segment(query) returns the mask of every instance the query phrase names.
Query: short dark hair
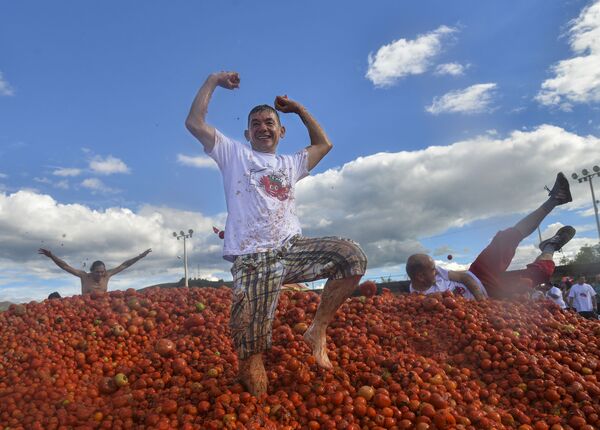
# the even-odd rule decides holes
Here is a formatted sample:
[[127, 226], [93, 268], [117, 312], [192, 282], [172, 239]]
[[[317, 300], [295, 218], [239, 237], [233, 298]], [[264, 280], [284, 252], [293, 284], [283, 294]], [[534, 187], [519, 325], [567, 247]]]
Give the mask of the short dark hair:
[[427, 255], [425, 254], [412, 254], [408, 259], [406, 263], [406, 271], [408, 275], [411, 279], [418, 274], [422, 272], [426, 269]]
[[95, 261], [94, 261], [91, 266], [90, 271], [94, 271], [96, 267], [101, 266], [105, 266], [104, 262], [99, 260]]
[[55, 292], [51, 293], [48, 297], [48, 299], [56, 299], [61, 298], [61, 296], [58, 292]]
[[281, 124], [280, 118], [278, 113], [272, 106], [264, 104], [260, 105], [258, 105], [251, 109], [251, 110], [248, 115], [248, 124], [250, 124], [250, 120], [252, 115], [259, 112], [265, 111], [269, 111], [274, 113], [276, 117], [279, 124]]

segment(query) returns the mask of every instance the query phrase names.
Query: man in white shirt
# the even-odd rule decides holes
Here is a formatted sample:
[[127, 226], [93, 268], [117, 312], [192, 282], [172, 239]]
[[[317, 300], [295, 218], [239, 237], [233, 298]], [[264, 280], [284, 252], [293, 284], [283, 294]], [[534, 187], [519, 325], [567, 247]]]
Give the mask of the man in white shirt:
[[[339, 307], [353, 292], [366, 269], [366, 255], [354, 241], [335, 237], [314, 239], [303, 237], [295, 207], [295, 184], [307, 175], [333, 147], [324, 131], [303, 105], [284, 96], [277, 96], [273, 107], [266, 105], [255, 106], [248, 115], [248, 127], [244, 135], [250, 147], [227, 137], [206, 122], [205, 118], [211, 96], [217, 87], [233, 90], [239, 87], [240, 80], [237, 72], [218, 72], [210, 75], [197, 93], [186, 121], [186, 127], [202, 144], [206, 153], [217, 162], [223, 178], [228, 213], [224, 241], [224, 258], [233, 262], [232, 273], [234, 282], [230, 324], [231, 334], [239, 359], [239, 378], [249, 391], [257, 396], [267, 391], [267, 378], [261, 354], [270, 348], [272, 323], [275, 313], [282, 284], [327, 279], [313, 322], [304, 335], [304, 339], [310, 346], [317, 363], [324, 368], [332, 369], [326, 346], [326, 329]], [[281, 125], [278, 112], [298, 114], [307, 129], [311, 144], [293, 155], [278, 155], [275, 150], [287, 130]]]
[[[487, 298], [488, 294], [485, 288], [477, 278], [470, 271], [456, 271], [448, 270], [436, 265], [431, 257], [424, 254], [417, 254], [410, 256], [407, 265], [407, 272], [410, 270], [413, 274], [409, 288], [409, 293], [417, 293], [426, 294], [441, 293], [448, 291], [469, 300], [475, 299], [480, 300]], [[420, 269], [420, 273], [414, 273]], [[419, 276], [419, 274], [426, 275], [428, 276]], [[424, 283], [419, 282], [423, 279]]]
[[594, 318], [596, 315], [597, 302], [596, 293], [591, 285], [586, 283], [586, 278], [583, 276], [579, 276], [577, 283], [572, 286], [570, 290], [567, 298], [570, 307], [574, 308], [578, 313], [587, 318]]
[[529, 289], [536, 285], [548, 282], [554, 270], [553, 253], [561, 249], [575, 235], [575, 229], [570, 226], [561, 227], [554, 236], [541, 242], [539, 247], [542, 252], [533, 263], [529, 264], [521, 275], [524, 281], [518, 284], [506, 281], [505, 274], [520, 242], [534, 231], [542, 221], [555, 207], [572, 201], [568, 180], [561, 171], [557, 176], [554, 186], [549, 192], [549, 197], [547, 201], [512, 227], [497, 233], [490, 243], [479, 255], [467, 271], [447, 271], [436, 265], [431, 257], [425, 254], [414, 254], [409, 257], [406, 264], [406, 270], [411, 282], [410, 291], [415, 293], [430, 294], [436, 292], [450, 291], [468, 298], [483, 299], [487, 297], [503, 298], [524, 292], [523, 284]]

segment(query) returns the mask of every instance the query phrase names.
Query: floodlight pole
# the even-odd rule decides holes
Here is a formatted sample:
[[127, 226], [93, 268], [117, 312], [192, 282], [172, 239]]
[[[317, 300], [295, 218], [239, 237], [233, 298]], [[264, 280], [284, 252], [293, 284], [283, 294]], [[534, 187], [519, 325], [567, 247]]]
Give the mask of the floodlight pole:
[[597, 201], [596, 200], [592, 180], [594, 176], [600, 177], [600, 167], [596, 165], [592, 167], [593, 172], [589, 172], [586, 168], [582, 170], [582, 177], [580, 177], [575, 173], [572, 174], [572, 178], [578, 180], [579, 183], [585, 182], [589, 182], [595, 216], [599, 240], [600, 244], [600, 222], [599, 218]]
[[600, 223], [599, 219], [598, 208], [594, 192], [592, 181], [592, 177], [590, 175], [589, 180], [590, 190], [591, 192], [593, 203], [597, 228], [599, 239], [599, 243], [600, 241]]
[[177, 240], [183, 239], [184, 251], [184, 283], [185, 287], [188, 287], [188, 264], [187, 259], [186, 240], [187, 238], [191, 238], [193, 234], [193, 230], [189, 228], [188, 233], [185, 233], [182, 229], [178, 234], [177, 232], [173, 232], [173, 237], [177, 238]]

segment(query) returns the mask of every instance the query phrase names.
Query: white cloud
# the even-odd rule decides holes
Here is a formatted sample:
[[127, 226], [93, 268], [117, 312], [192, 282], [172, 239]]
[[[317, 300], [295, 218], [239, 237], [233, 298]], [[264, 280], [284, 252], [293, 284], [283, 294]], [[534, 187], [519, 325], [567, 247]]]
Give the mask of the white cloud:
[[4, 179], [8, 177], [8, 175], [0, 172], [0, 179]]
[[202, 156], [190, 156], [182, 154], [178, 154], [177, 159], [178, 163], [184, 165], [199, 168], [219, 169], [215, 161], [208, 157]]
[[[183, 243], [172, 238], [172, 232], [192, 228], [195, 233], [187, 243], [190, 276], [196, 277], [198, 272], [204, 277], [226, 278], [229, 264], [221, 258], [222, 242], [212, 231], [212, 225], [223, 226], [225, 219], [224, 213], [213, 217], [206, 217], [200, 213], [150, 206], [143, 207], [137, 212], [122, 208], [110, 208], [100, 211], [78, 204], [60, 204], [48, 195], [27, 191], [21, 191], [8, 195], [0, 192], [0, 296], [0, 300], [20, 301], [45, 298], [51, 292], [57, 290], [63, 294], [74, 294], [80, 291], [78, 280], [55, 266], [51, 261], [36, 253], [39, 247], [49, 248], [75, 268], [88, 269], [91, 262], [98, 259], [105, 261], [108, 267], [113, 267], [149, 248], [154, 249], [151, 254], [111, 280], [109, 287], [115, 289], [132, 287], [139, 288], [162, 282], [178, 281], [183, 275], [182, 262], [176, 258], [183, 253]], [[33, 279], [39, 283], [40, 279], [49, 285], [45, 288], [32, 289]], [[15, 284], [22, 285], [20, 292], [12, 289]]]
[[105, 158], [97, 157], [90, 161], [89, 165], [90, 169], [96, 173], [105, 175], [109, 175], [117, 173], [129, 173], [130, 170], [126, 164], [121, 160], [110, 155]]
[[69, 184], [67, 180], [61, 180], [54, 183], [54, 186], [61, 189], [68, 189], [70, 188]]
[[426, 107], [426, 111], [436, 115], [442, 113], [460, 113], [471, 114], [485, 112], [490, 110], [490, 106], [497, 86], [495, 83], [487, 83], [483, 84], [477, 84], [461, 90], [452, 91], [440, 97], [435, 97], [431, 105]]
[[443, 246], [439, 246], [432, 251], [431, 252], [432, 255], [437, 257], [440, 256], [445, 256], [449, 255], [454, 254], [454, 252], [450, 246], [446, 245], [441, 245]]
[[[598, 230], [593, 217], [592, 220], [593, 224], [579, 224], [577, 228], [577, 232], [580, 233], [587, 232], [585, 233], [590, 232], [592, 236], [597, 236], [598, 234]], [[594, 216], [593, 213], [593, 209], [589, 211], [576, 211], [577, 214], [584, 217], [589, 216]]]
[[[302, 180], [297, 190], [298, 213], [306, 234], [311, 236], [338, 235], [357, 239], [367, 251], [371, 268], [402, 263], [412, 253], [425, 250], [418, 239], [441, 234], [451, 228], [461, 227], [475, 221], [508, 214], [529, 212], [543, 202], [544, 195], [539, 192], [543, 185], [553, 186], [556, 172], [563, 171], [568, 174], [570, 167], [584, 164], [600, 145], [600, 139], [592, 136], [579, 136], [556, 126], [544, 125], [530, 131], [515, 131], [507, 136], [481, 136], [458, 142], [448, 146], [432, 146], [424, 150], [409, 152], [381, 153], [359, 158], [342, 166]], [[574, 192], [574, 202], [568, 205], [569, 210], [589, 204], [589, 195]], [[331, 220], [328, 225], [319, 224], [322, 219]]]
[[3, 76], [2, 72], [0, 72], [0, 96], [13, 96], [14, 94], [14, 90], [9, 83], [5, 79]]
[[444, 63], [446, 64], [441, 64], [436, 67], [435, 74], [440, 75], [445, 75], [458, 76], [463, 75], [465, 71], [470, 65], [465, 66], [458, 63]]
[[436, 266], [439, 266], [447, 270], [461, 271], [468, 270], [470, 263], [468, 264], [461, 264], [453, 261], [443, 260], [434, 259]]
[[[359, 158], [340, 167], [303, 179], [295, 190], [299, 216], [307, 236], [338, 235], [355, 239], [363, 246], [369, 258], [369, 270], [385, 267], [399, 267], [411, 253], [427, 251], [420, 240], [482, 219], [516, 213], [528, 213], [544, 201], [543, 185], [552, 186], [556, 171], [568, 173], [572, 166], [589, 164], [589, 154], [597, 152], [600, 139], [593, 136], [580, 136], [553, 125], [542, 125], [534, 130], [512, 132], [505, 136], [488, 134], [453, 143], [448, 146], [432, 146], [422, 150], [381, 153]], [[226, 215], [210, 217], [197, 212], [186, 212], [170, 208], [146, 206], [135, 212], [124, 208], [114, 208], [98, 211], [82, 205], [62, 205], [47, 195], [29, 191], [21, 191], [8, 195], [0, 193], [0, 280], [0, 301], [3, 300], [2, 285], [10, 284], [1, 277], [12, 270], [11, 278], [34, 276], [54, 281], [72, 278], [35, 252], [41, 246], [49, 247], [68, 262], [81, 267], [83, 262], [102, 258], [110, 268], [150, 246], [155, 252], [111, 281], [112, 288], [148, 286], [159, 279], [176, 280], [181, 276], [181, 267], [182, 243], [172, 238], [172, 231], [193, 229], [195, 233], [189, 244], [190, 271], [227, 278], [228, 263], [221, 259], [222, 243], [212, 231], [212, 226], [223, 227]], [[589, 191], [573, 192], [574, 202], [564, 207], [576, 212], [577, 208], [590, 207]], [[515, 259], [516, 268], [530, 262], [539, 251], [531, 245], [523, 247]], [[580, 229], [569, 247], [586, 240]], [[593, 228], [586, 236], [596, 237]], [[552, 235], [550, 227], [543, 237]]]
[[117, 191], [105, 185], [100, 179], [96, 178], [87, 178], [81, 182], [81, 186], [82, 186], [91, 190], [94, 192], [107, 193], [112, 193]]
[[[589, 208], [581, 211], [579, 211], [579, 215], [584, 216], [595, 216], [595, 211], [593, 207], [593, 203], [592, 202], [592, 207]], [[600, 205], [596, 204], [599, 208], [600, 211]]]
[[575, 56], [569, 59], [563, 60], [552, 66], [553, 77], [542, 83], [540, 92], [536, 95], [536, 100], [544, 105], [557, 106], [564, 110], [570, 110], [573, 104], [600, 102], [600, 0], [597, 0], [584, 9], [579, 16], [570, 23], [570, 46]]
[[[53, 181], [46, 177], [34, 177], [33, 180], [38, 183], [50, 185], [56, 188], [65, 189], [69, 189], [69, 184], [67, 180]], [[83, 183], [81, 184], [87, 188], [93, 188], [101, 184], [93, 184], [95, 183], [85, 184]]]
[[370, 53], [368, 57], [369, 67], [365, 77], [373, 82], [375, 86], [382, 87], [390, 86], [403, 77], [408, 75], [424, 73], [431, 65], [432, 61], [442, 51], [442, 41], [458, 30], [445, 26], [440, 26], [439, 28], [429, 33], [419, 36], [413, 40], [400, 39], [379, 48], [376, 54]]
[[57, 168], [52, 174], [56, 176], [67, 177], [72, 177], [80, 175], [82, 172], [82, 170], [78, 168]]

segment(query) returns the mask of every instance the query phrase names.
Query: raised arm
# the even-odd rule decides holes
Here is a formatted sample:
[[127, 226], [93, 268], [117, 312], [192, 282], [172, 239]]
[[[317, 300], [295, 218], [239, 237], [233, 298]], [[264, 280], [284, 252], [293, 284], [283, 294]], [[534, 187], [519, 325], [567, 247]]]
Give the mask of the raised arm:
[[286, 96], [277, 96], [274, 104], [276, 109], [284, 113], [294, 112], [300, 117], [308, 131], [310, 140], [310, 145], [307, 149], [308, 153], [308, 170], [312, 170], [331, 149], [333, 146], [326, 134], [320, 125], [310, 113], [299, 103], [290, 99]]
[[219, 72], [210, 74], [199, 90], [193, 102], [189, 113], [185, 123], [186, 127], [202, 144], [207, 152], [211, 152], [215, 142], [215, 128], [206, 122], [206, 116], [210, 100], [215, 88], [219, 86], [228, 89], [234, 89], [239, 87], [240, 80], [237, 72]]
[[476, 281], [465, 271], [448, 271], [448, 276], [449, 280], [461, 283], [465, 285], [470, 292], [474, 295], [477, 300], [481, 300], [486, 299]]
[[71, 274], [80, 278], [86, 275], [86, 272], [81, 270], [76, 269], [67, 264], [67, 263], [55, 255], [50, 251], [46, 249], [40, 248], [38, 251], [38, 253], [47, 257], [51, 259], [57, 266]]
[[124, 262], [120, 265], [114, 268], [107, 271], [107, 276], [110, 277], [120, 272], [129, 267], [147, 255], [152, 251], [151, 249], [147, 249], [147, 250], [143, 252], [137, 256], [128, 260]]

